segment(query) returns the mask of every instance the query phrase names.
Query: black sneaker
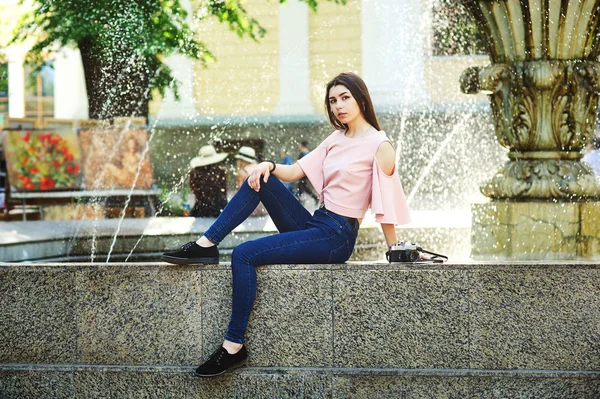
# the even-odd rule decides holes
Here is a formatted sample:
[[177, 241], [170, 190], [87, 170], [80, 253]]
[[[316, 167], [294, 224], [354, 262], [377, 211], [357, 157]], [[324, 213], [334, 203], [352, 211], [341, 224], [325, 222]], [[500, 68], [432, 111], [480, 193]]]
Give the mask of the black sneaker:
[[195, 371], [195, 375], [202, 377], [213, 377], [221, 375], [233, 369], [241, 366], [245, 364], [247, 359], [247, 351], [244, 345], [236, 354], [229, 354], [226, 349], [221, 346], [216, 352], [211, 355], [209, 359], [199, 366]]
[[219, 263], [219, 251], [216, 245], [207, 248], [199, 246], [196, 242], [192, 241], [185, 244], [178, 250], [170, 252], [166, 252], [162, 255], [161, 259], [166, 262], [177, 264], [191, 264], [195, 263], [214, 264]]

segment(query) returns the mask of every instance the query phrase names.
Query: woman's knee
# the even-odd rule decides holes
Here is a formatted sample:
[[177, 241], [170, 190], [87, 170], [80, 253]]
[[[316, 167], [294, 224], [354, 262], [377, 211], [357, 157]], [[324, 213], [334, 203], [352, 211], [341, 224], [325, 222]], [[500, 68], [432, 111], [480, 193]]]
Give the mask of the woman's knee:
[[250, 254], [252, 250], [253, 246], [251, 241], [245, 242], [240, 244], [233, 249], [232, 254], [232, 268], [238, 265], [249, 263], [251, 259]]
[[282, 185], [281, 181], [275, 176], [271, 174], [265, 183], [263, 178], [260, 179], [261, 185], [261, 187], [272, 187], [276, 185]]

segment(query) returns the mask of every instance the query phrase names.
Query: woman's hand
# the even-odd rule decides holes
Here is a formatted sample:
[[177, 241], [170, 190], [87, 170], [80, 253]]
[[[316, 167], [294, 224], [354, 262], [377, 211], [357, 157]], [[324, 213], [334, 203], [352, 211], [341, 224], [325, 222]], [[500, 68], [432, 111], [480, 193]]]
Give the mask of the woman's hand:
[[261, 176], [264, 176], [263, 179], [265, 183], [266, 183], [270, 175], [270, 171], [272, 167], [272, 163], [268, 162], [261, 162], [250, 174], [248, 178], [248, 182], [249, 186], [257, 192], [260, 190], [260, 180]]

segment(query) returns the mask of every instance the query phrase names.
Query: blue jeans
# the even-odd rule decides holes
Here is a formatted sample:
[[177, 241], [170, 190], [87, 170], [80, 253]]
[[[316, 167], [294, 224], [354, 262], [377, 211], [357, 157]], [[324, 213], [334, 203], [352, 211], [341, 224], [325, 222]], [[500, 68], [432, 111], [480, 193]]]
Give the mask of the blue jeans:
[[221, 214], [204, 234], [210, 241], [218, 245], [231, 231], [248, 217], [261, 201], [280, 233], [239, 244], [234, 250], [231, 261], [233, 285], [232, 312], [228, 329], [225, 339], [237, 343], [244, 343], [244, 337], [256, 293], [256, 266], [270, 264], [296, 264], [343, 263], [348, 260], [353, 251], [359, 227], [357, 222], [353, 223], [341, 216], [324, 209], [318, 209], [312, 216], [275, 176], [270, 176], [266, 184], [262, 179], [259, 192], [255, 191], [245, 182], [224, 209]]

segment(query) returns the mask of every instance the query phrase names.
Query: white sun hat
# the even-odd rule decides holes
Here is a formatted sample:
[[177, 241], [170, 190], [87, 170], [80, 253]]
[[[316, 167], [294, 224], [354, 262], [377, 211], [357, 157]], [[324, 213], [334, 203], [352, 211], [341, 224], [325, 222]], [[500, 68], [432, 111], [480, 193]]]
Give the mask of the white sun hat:
[[246, 146], [242, 146], [238, 151], [238, 153], [233, 157], [235, 158], [244, 160], [248, 162], [257, 162], [256, 153], [254, 149], [250, 147]]
[[217, 153], [215, 148], [211, 145], [207, 145], [202, 147], [199, 151], [199, 156], [194, 158], [190, 162], [190, 167], [193, 168], [214, 164], [220, 162], [225, 159], [229, 155], [226, 153]]

